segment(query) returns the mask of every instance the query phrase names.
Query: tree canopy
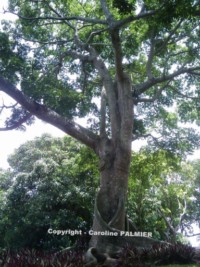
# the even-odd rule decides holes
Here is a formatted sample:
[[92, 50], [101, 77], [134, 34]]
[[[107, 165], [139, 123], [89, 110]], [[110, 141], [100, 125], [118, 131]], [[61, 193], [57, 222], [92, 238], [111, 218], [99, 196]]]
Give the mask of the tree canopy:
[[60, 236], [48, 234], [49, 227], [54, 230], [59, 229], [75, 229], [84, 231], [88, 230], [92, 223], [92, 212], [94, 199], [97, 186], [97, 173], [94, 155], [88, 150], [76, 143], [70, 138], [53, 138], [47, 134], [41, 137], [21, 145], [9, 159], [10, 171], [0, 172], [0, 200], [1, 204], [0, 217], [1, 218], [0, 227], [1, 238], [0, 247], [13, 249], [24, 248], [35, 248], [53, 250], [71, 245], [82, 236], [72, 236], [68, 235]]
[[[194, 130], [182, 128], [180, 122], [199, 122], [199, 8], [198, 1], [126, 1], [20, 1], [10, 0], [9, 12], [18, 15], [18, 20], [13, 24], [4, 21], [1, 36], [1, 75], [20, 88], [33, 101], [27, 103], [21, 92], [17, 92], [5, 85], [5, 80], [1, 80], [1, 90], [12, 96], [22, 107], [16, 105], [12, 107], [12, 114], [6, 121], [5, 126], [9, 129], [21, 127], [22, 123], [31, 121], [32, 115], [38, 116], [62, 129], [90, 146], [105, 123], [107, 131], [112, 130], [113, 110], [116, 104], [113, 92], [106, 85], [113, 83], [116, 77], [122, 70], [128, 74], [131, 80], [133, 101], [136, 105], [135, 109], [133, 138], [147, 137], [152, 144], [175, 150], [181, 153], [192, 148], [199, 143]], [[79, 135], [75, 122], [71, 119], [80, 118], [86, 116], [92, 117], [89, 122], [90, 127], [95, 135], [79, 126]], [[98, 98], [102, 95], [104, 85], [109, 111], [100, 110]], [[2, 112], [7, 106], [2, 105]], [[63, 120], [65, 116], [65, 123], [65, 127]]]

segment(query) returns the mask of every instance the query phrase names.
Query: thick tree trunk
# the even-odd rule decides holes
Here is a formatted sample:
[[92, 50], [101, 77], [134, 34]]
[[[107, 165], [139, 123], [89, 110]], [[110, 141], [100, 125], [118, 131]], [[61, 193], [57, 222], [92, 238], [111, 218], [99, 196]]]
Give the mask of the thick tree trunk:
[[[92, 228], [93, 232], [90, 243], [90, 246], [96, 247], [99, 251], [104, 252], [108, 251], [115, 252], [124, 246], [128, 243], [134, 246], [141, 247], [150, 247], [155, 241], [146, 237], [129, 237], [121, 235], [122, 231], [127, 231], [126, 226], [126, 215], [125, 204], [127, 196], [129, 171], [131, 158], [131, 148], [133, 125], [133, 103], [131, 95], [131, 83], [129, 78], [124, 74], [113, 84], [115, 87], [110, 87], [110, 91], [112, 90], [116, 92], [115, 107], [115, 116], [112, 117], [111, 130], [111, 138], [108, 137], [103, 126], [98, 144], [96, 147], [96, 152], [100, 160], [100, 188], [96, 198], [94, 213], [94, 219]], [[108, 87], [107, 89], [107, 95], [109, 92]]]
[[[116, 147], [110, 140], [103, 140], [101, 145], [101, 149], [100, 168], [100, 188], [96, 198], [95, 206], [93, 227], [93, 231], [98, 232], [104, 233], [104, 231], [107, 236], [106, 231], [110, 232], [114, 231], [115, 232], [122, 230], [123, 232], [125, 229], [125, 217], [126, 213], [125, 208], [125, 202], [127, 193], [130, 158], [131, 156], [130, 151], [125, 151], [118, 143]], [[97, 247], [101, 246], [102, 238], [101, 234], [93, 235], [91, 239], [91, 246]]]
[[[125, 217], [126, 213], [125, 208], [125, 202], [127, 195], [129, 170], [131, 157], [131, 146], [133, 122], [133, 102], [131, 96], [131, 83], [129, 77], [122, 73], [121, 76], [112, 84], [107, 89], [108, 102], [113, 102], [108, 106], [112, 107], [113, 115], [111, 118], [111, 138], [107, 136], [105, 129], [102, 128], [100, 139], [95, 152], [98, 154], [100, 161], [100, 189], [97, 195], [94, 212], [93, 230], [99, 234], [92, 236], [90, 245], [98, 248], [107, 245], [103, 243], [108, 237], [106, 231], [111, 232], [117, 232], [125, 230]], [[109, 98], [110, 92], [113, 92], [112, 97]], [[102, 236], [100, 233], [105, 233], [106, 236]]]
[[131, 231], [133, 232], [137, 229], [128, 229], [127, 225], [125, 205], [127, 194], [129, 168], [131, 156], [128, 150], [126, 151], [120, 147], [113, 147], [112, 142], [107, 140], [106, 147], [104, 142], [104, 148], [106, 152], [103, 159], [101, 159], [100, 170], [101, 175], [100, 188], [96, 197], [94, 213], [94, 219], [92, 229], [92, 234], [90, 243], [90, 247], [95, 247], [101, 252], [114, 254], [128, 244], [140, 248], [151, 248], [153, 244], [161, 243], [148, 237], [138, 236], [133, 237], [131, 236], [126, 236], [121, 233]]

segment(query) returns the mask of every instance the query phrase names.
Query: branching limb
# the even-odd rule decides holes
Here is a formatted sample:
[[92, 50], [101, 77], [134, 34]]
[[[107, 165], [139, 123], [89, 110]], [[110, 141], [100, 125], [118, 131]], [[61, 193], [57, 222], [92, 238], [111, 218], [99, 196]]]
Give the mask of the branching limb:
[[2, 113], [4, 109], [10, 109], [14, 108], [19, 104], [17, 103], [13, 104], [13, 105], [8, 106], [4, 104], [4, 102], [3, 98], [2, 101], [3, 105], [0, 106], [0, 115]]
[[159, 8], [155, 10], [145, 11], [146, 10], [142, 8], [140, 13], [138, 15], [134, 16], [132, 15], [126, 18], [115, 22], [115, 23], [114, 27], [116, 28], [120, 28], [126, 25], [131, 22], [140, 20], [141, 19], [153, 16], [159, 12], [157, 11], [160, 11], [162, 7]]
[[86, 42], [86, 44], [88, 44], [92, 41], [95, 36], [101, 34], [103, 32], [108, 31], [109, 28], [107, 27], [104, 29], [103, 29], [91, 32]]
[[171, 224], [167, 219], [166, 217], [160, 208], [158, 208], [158, 211], [161, 216], [164, 220], [166, 224], [171, 232], [174, 240], [172, 241], [176, 241], [176, 233], [174, 228]]
[[[58, 18], [62, 18], [62, 15], [59, 14], [46, 0], [45, 3], [48, 7], [54, 14], [58, 16]], [[71, 28], [74, 29], [73, 25], [69, 22], [67, 21], [64, 22]]]
[[32, 114], [28, 113], [27, 115], [20, 119], [19, 120], [19, 121], [14, 123], [13, 125], [4, 127], [5, 128], [0, 128], [0, 131], [8, 131], [13, 130], [18, 128], [24, 123], [29, 120], [32, 116]]
[[10, 13], [17, 16], [22, 19], [29, 21], [46, 20], [50, 20], [57, 21], [55, 20], [64, 21], [78, 21], [91, 23], [96, 24], [108, 25], [107, 24], [106, 20], [94, 19], [78, 16], [60, 17], [49, 16], [39, 17], [26, 17], [14, 12], [7, 11], [6, 13]]
[[155, 94], [152, 98], [134, 98], [134, 103], [137, 104], [142, 102], [145, 103], [151, 103], [157, 100], [165, 89], [168, 87], [171, 81], [168, 81], [165, 85], [158, 89]]
[[149, 137], [154, 140], [154, 141], [159, 147], [159, 141], [158, 140], [163, 137], [159, 136], [161, 137], [156, 137], [151, 134], [143, 134], [145, 135], [140, 135], [134, 136], [132, 137], [132, 141], [137, 141], [135, 140], [142, 139], [149, 138]]
[[149, 79], [145, 82], [141, 84], [136, 85], [134, 89], [141, 94], [148, 90], [150, 88], [155, 85], [163, 82], [172, 80], [177, 77], [183, 74], [191, 74], [195, 71], [200, 71], [200, 67], [191, 67], [185, 68], [187, 67], [182, 67], [178, 69], [178, 70], [171, 74], [165, 75], [164, 75], [161, 77], [154, 77], [153, 79], [149, 80]]
[[101, 1], [101, 6], [104, 13], [109, 24], [110, 27], [111, 25], [114, 21], [113, 16], [110, 12], [108, 8], [107, 4], [105, 0], [101, 0], [100, 3]]
[[173, 36], [180, 27], [182, 22], [183, 22], [183, 19], [181, 19], [174, 28], [175, 29], [172, 29], [168, 36], [164, 39], [161, 46], [159, 46], [155, 52], [156, 53], [158, 53], [166, 47], [171, 39], [172, 39]]
[[196, 233], [194, 234], [189, 235], [187, 234], [184, 236], [189, 237], [200, 236], [200, 233]]
[[200, 100], [200, 97], [195, 97], [189, 96], [185, 94], [182, 93], [175, 88], [171, 86], [172, 90], [174, 90], [177, 94], [178, 95], [182, 97], [183, 98], [185, 98], [195, 100]]
[[88, 61], [92, 63], [98, 72], [101, 79], [104, 87], [105, 89], [111, 116], [110, 118], [111, 120], [111, 125], [112, 135], [114, 136], [117, 132], [117, 127], [116, 123], [118, 120], [118, 115], [116, 111], [116, 104], [117, 102], [116, 95], [114, 87], [114, 83], [112, 78], [105, 64], [98, 54], [94, 48], [88, 44], [81, 41], [78, 35], [78, 31], [77, 28], [74, 35], [74, 39], [77, 47], [82, 49], [80, 50], [85, 51], [85, 54], [76, 52], [77, 51], [68, 51], [64, 54], [69, 55], [75, 58], [78, 58], [83, 61]]
[[154, 54], [155, 46], [155, 37], [154, 30], [152, 30], [151, 38], [150, 42], [150, 46], [148, 58], [146, 66], [146, 71], [148, 79], [151, 80], [153, 78], [152, 71], [152, 66]]
[[2, 91], [8, 95], [16, 101], [26, 110], [31, 114], [46, 122], [51, 124], [60, 129], [71, 136], [75, 138], [84, 144], [95, 150], [98, 140], [98, 136], [89, 130], [81, 126], [73, 121], [59, 115], [59, 114], [48, 108], [46, 106], [36, 102], [30, 98], [23, 94], [24, 93], [16, 88], [16, 87], [6, 80], [4, 78], [0, 77], [0, 91]]

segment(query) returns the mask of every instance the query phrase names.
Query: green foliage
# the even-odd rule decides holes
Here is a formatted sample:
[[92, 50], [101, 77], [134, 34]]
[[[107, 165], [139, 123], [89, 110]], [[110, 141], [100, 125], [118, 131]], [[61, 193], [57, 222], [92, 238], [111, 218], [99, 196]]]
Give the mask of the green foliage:
[[[192, 222], [199, 221], [198, 212], [194, 210], [199, 200], [195, 203], [193, 199], [197, 193], [196, 187], [195, 183], [198, 181], [198, 177], [195, 172], [191, 164], [187, 163], [182, 163], [179, 157], [174, 156], [171, 152], [162, 150], [150, 154], [147, 149], [137, 154], [133, 153], [133, 159], [131, 165], [131, 173], [129, 183], [128, 204], [127, 209], [131, 219], [140, 231], [145, 231], [152, 232], [154, 238], [157, 238], [163, 240], [173, 241], [175, 232], [177, 241], [184, 233], [188, 233], [191, 229]], [[166, 217], [168, 222], [174, 230], [173, 233], [164, 219]], [[182, 231], [179, 238], [178, 231]]]
[[8, 36], [5, 32], [0, 32], [0, 70], [1, 74], [8, 78], [10, 81], [14, 82], [19, 81], [17, 73], [21, 71], [22, 71], [25, 61], [24, 62], [24, 57], [27, 53], [26, 46], [21, 44], [17, 45], [16, 41], [11, 41]]
[[[95, 179], [97, 171], [94, 166], [96, 160], [90, 151], [68, 138], [58, 139], [54, 139], [48, 135], [45, 135], [40, 138], [30, 141], [19, 147], [9, 160], [12, 170], [7, 179], [12, 184], [6, 194], [6, 201], [1, 209], [0, 215], [3, 219], [0, 224], [1, 242], [2, 247], [18, 248], [25, 247], [33, 248], [54, 249], [68, 245], [75, 241], [78, 237], [69, 235], [59, 236], [47, 234], [48, 228], [65, 230], [68, 229], [75, 229], [86, 230], [91, 226], [92, 220], [93, 203], [97, 181]], [[3, 176], [1, 174], [2, 187], [3, 190]]]
[[200, 227], [200, 161], [198, 160], [195, 161], [191, 163], [193, 168], [193, 170], [192, 170], [196, 178], [194, 182], [194, 197], [193, 201], [194, 205], [190, 205], [190, 215], [198, 224]]
[[120, 0], [114, 0], [113, 3], [113, 7], [118, 9], [119, 13], [123, 15], [124, 13], [124, 15], [133, 13], [134, 10], [135, 12], [135, 3], [136, 1]]

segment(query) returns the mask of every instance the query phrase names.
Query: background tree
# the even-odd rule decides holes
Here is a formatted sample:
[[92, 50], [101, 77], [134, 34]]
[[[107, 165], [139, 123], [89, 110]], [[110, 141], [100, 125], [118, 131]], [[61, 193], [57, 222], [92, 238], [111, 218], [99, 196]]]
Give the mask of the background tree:
[[[200, 161], [198, 160], [196, 160], [192, 162], [191, 163], [193, 169], [192, 172], [193, 172], [195, 177], [194, 184], [194, 196], [192, 199], [192, 200], [194, 204], [195, 205], [189, 206], [190, 212], [189, 214], [192, 219], [196, 222], [196, 225], [200, 227], [200, 214], [199, 210], [200, 204]], [[194, 234], [193, 229], [189, 229], [191, 230], [185, 233], [189, 236], [199, 236], [200, 236], [200, 231]], [[200, 239], [199, 237], [197, 238]]]
[[154, 237], [172, 242], [183, 240], [183, 237], [193, 230], [192, 224], [199, 221], [198, 212], [196, 210], [197, 203], [194, 201], [196, 193], [196, 182], [199, 180], [192, 163], [182, 162], [180, 158], [175, 156], [167, 151], [160, 150], [151, 153], [147, 150], [143, 150], [141, 153], [133, 154], [134, 159], [131, 163], [131, 173], [129, 183], [129, 189], [128, 208], [130, 217], [134, 222], [138, 230], [152, 232]]
[[1, 247], [14, 249], [19, 248], [34, 248], [55, 250], [72, 244], [81, 237], [67, 235], [61, 236], [51, 235], [47, 233], [49, 228], [56, 229], [76, 229], [86, 231], [91, 227], [92, 221], [92, 212], [94, 201], [95, 191], [97, 187], [97, 173], [94, 167], [96, 159], [91, 155], [91, 151], [76, 143], [70, 138], [53, 138], [47, 134], [41, 137], [21, 145], [9, 159], [9, 163], [12, 169], [8, 174], [1, 173], [1, 190], [5, 189], [4, 199], [0, 199], [2, 205], [0, 213], [1, 220], [0, 224], [1, 240]]
[[[112, 1], [108, 0], [84, 1], [75, 0], [68, 2], [60, 0], [44, 1], [26, 1], [10, 0], [9, 11], [17, 15], [19, 19], [13, 25], [4, 22], [4, 31], [0, 37], [2, 41], [1, 50], [1, 69], [0, 90], [12, 97], [18, 103], [10, 107], [12, 112], [6, 121], [4, 130], [19, 128], [26, 122], [30, 124], [35, 116], [57, 127], [94, 150], [99, 158], [100, 179], [101, 183], [95, 205], [95, 213], [93, 225], [94, 230], [120, 230], [125, 229], [125, 203], [127, 192], [132, 140], [141, 137], [147, 137], [152, 147], [158, 146], [180, 155], [191, 151], [199, 145], [199, 138], [194, 129], [181, 128], [179, 122], [199, 122], [199, 77], [200, 73], [199, 56], [199, 1], [162, 1], [157, 0], [151, 1]], [[86, 129], [75, 122], [77, 118], [94, 115], [94, 118]], [[93, 237], [91, 242], [92, 246], [101, 246], [101, 241], [99, 237]], [[1, 112], [5, 111], [9, 106], [2, 102]], [[171, 106], [176, 112], [169, 111]]]

